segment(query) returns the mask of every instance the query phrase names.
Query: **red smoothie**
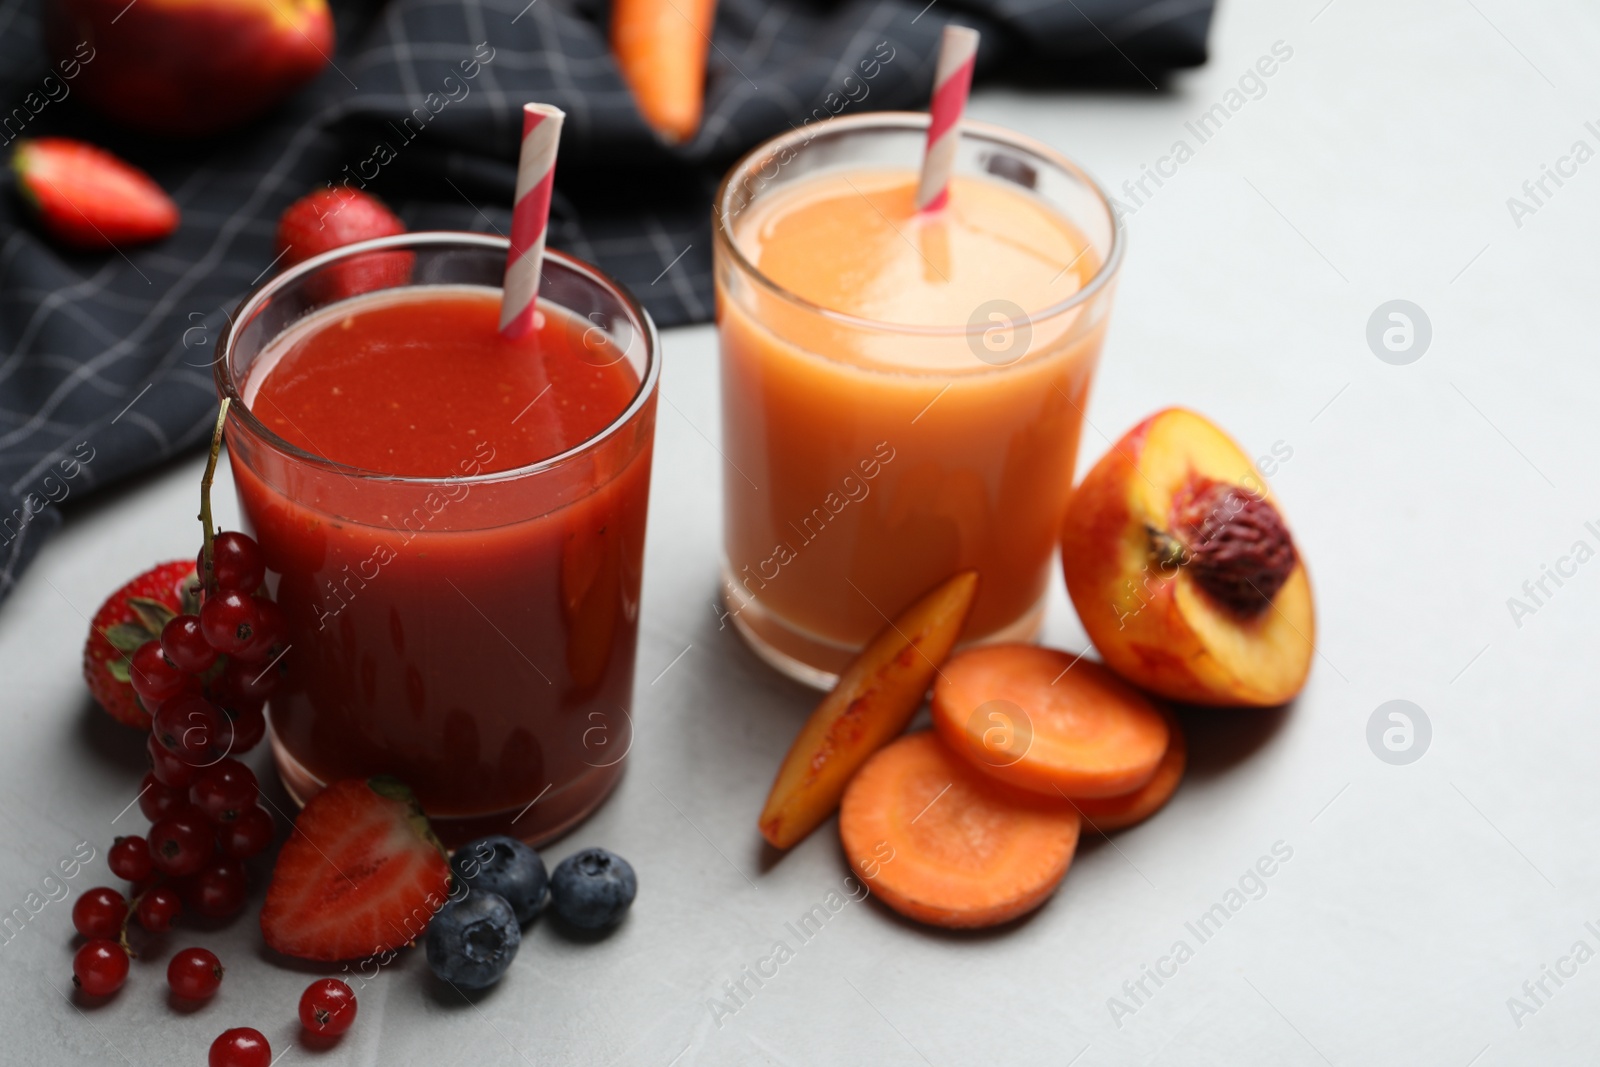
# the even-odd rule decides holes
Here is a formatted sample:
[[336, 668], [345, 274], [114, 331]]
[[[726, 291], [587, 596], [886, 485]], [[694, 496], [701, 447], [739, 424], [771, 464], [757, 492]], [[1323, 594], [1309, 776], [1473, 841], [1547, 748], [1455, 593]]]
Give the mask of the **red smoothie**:
[[584, 815], [616, 780], [628, 744], [654, 406], [591, 445], [635, 401], [641, 382], [630, 361], [584, 319], [550, 308], [532, 336], [508, 342], [497, 334], [498, 290], [455, 286], [402, 289], [345, 301], [292, 326], [259, 357], [244, 394], [252, 415], [290, 445], [345, 468], [231, 456], [244, 511], [278, 578], [276, 596], [290, 623], [284, 682], [270, 704], [275, 743], [288, 786], [302, 795], [333, 779], [387, 772], [410, 784], [448, 843], [489, 831], [545, 839]]

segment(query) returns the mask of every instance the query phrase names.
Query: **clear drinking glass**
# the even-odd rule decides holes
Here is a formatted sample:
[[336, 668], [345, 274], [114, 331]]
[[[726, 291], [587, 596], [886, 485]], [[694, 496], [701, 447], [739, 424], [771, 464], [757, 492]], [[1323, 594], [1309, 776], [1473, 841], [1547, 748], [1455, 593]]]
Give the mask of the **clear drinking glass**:
[[[717, 193], [713, 216], [725, 456], [723, 600], [732, 621], [759, 656], [794, 678], [824, 688], [884, 622], [922, 593], [962, 569], [978, 569], [980, 586], [965, 641], [1031, 640], [1039, 628], [1049, 573], [1072, 480], [1084, 406], [1103, 340], [1124, 240], [1108, 198], [1082, 169], [1037, 140], [971, 120], [962, 124], [954, 174], [1000, 184], [1081, 237], [1081, 262], [1062, 264], [1082, 279], [1069, 296], [1029, 309], [1001, 297], [957, 306], [961, 322], [936, 324], [876, 321], [810, 301], [771, 279], [754, 260], [752, 228], [762, 235], [777, 226], [768, 206], [807, 183], [861, 181], [892, 170], [916, 174], [929, 122], [925, 114], [876, 113], [829, 120], [790, 131], [757, 147], [732, 168]], [[933, 273], [950, 253], [937, 227], [908, 221], [903, 234]], [[818, 226], [816, 240], [849, 240], [848, 226]]]
[[[597, 806], [619, 779], [632, 738], [631, 713], [642, 562], [659, 367], [659, 341], [648, 315], [626, 291], [592, 267], [558, 252], [546, 251], [539, 305], [543, 315], [569, 315], [586, 354], [597, 364], [627, 360], [639, 384], [631, 402], [605, 429], [561, 454], [512, 470], [464, 468], [458, 478], [407, 477], [347, 466], [304, 451], [271, 432], [249, 409], [255, 391], [284, 333], [366, 301], [420, 299], [439, 292], [498, 291], [509, 246], [504, 239], [467, 233], [415, 233], [350, 245], [286, 270], [247, 298], [221, 342], [215, 372], [218, 391], [233, 402], [226, 438], [245, 521], [265, 552], [275, 596], [288, 621], [283, 682], [270, 701], [271, 743], [284, 784], [301, 801], [334, 778], [390, 773], [410, 785], [448, 845], [500, 831], [537, 843], [559, 834]], [[363, 272], [388, 279], [377, 291], [339, 301], [329, 297], [336, 271], [385, 263], [400, 269]]]

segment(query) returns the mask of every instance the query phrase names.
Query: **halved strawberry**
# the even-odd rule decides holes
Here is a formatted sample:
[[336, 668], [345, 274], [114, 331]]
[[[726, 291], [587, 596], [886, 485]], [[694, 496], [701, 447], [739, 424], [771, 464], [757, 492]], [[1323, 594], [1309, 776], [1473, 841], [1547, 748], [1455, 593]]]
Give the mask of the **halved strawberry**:
[[297, 818], [294, 831], [279, 854], [260, 919], [267, 945], [284, 954], [310, 960], [329, 961], [363, 958], [399, 948], [422, 935], [435, 913], [447, 902], [449, 869], [445, 854], [410, 790], [395, 778], [377, 777], [336, 781], [310, 799]]
[[[376, 197], [345, 185], [316, 190], [290, 205], [280, 217], [276, 238], [283, 266], [291, 266], [332, 249], [360, 241], [407, 232], [405, 224]], [[413, 258], [412, 253], [392, 252], [357, 256], [330, 268], [310, 282], [318, 299], [334, 300], [384, 288], [403, 285], [408, 281]]]
[[93, 618], [84, 651], [84, 676], [92, 695], [112, 717], [129, 726], [149, 729], [151, 712], [142, 706], [129, 681], [130, 657], [144, 642], [157, 638], [166, 622], [177, 614], [198, 611], [198, 587], [193, 560], [177, 560], [158, 565], [119, 588], [100, 607]]
[[179, 208], [147, 174], [106, 151], [84, 142], [56, 136], [19, 141], [12, 160], [19, 190], [38, 215], [42, 225], [55, 239], [82, 249], [100, 249], [155, 240], [170, 235], [179, 225]]

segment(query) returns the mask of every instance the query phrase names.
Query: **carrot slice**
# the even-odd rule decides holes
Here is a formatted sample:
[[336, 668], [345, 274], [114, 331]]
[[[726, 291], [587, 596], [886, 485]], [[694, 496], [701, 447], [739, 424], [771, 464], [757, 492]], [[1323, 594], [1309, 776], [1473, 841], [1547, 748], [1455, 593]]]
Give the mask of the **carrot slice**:
[[840, 809], [840, 836], [852, 868], [886, 904], [910, 919], [942, 927], [969, 928], [996, 925], [1033, 910], [1049, 897], [1069, 868], [1079, 836], [1080, 819], [1070, 805], [1011, 789], [982, 775], [946, 747], [932, 731], [923, 731], [903, 737], [876, 753], [849, 784]]
[[818, 705], [794, 741], [777, 774], [758, 824], [763, 836], [776, 847], [787, 848], [800, 841], [835, 810], [851, 776], [874, 752], [903, 731], [922, 702], [939, 664], [946, 660], [966, 621], [977, 592], [978, 574], [965, 570], [939, 585], [884, 627], [845, 670], [834, 690]]
[[1012, 785], [1059, 798], [1109, 797], [1129, 793], [1144, 786], [1155, 773], [1168, 744], [1167, 720], [1148, 698], [1100, 664], [1056, 650], [1029, 645], [990, 645], [968, 651], [946, 663], [934, 688], [932, 704], [934, 726], [951, 749], [970, 760], [977, 769]]
[[1176, 791], [1186, 768], [1187, 752], [1186, 739], [1175, 717], [1169, 711], [1166, 715], [1169, 732], [1169, 743], [1155, 773], [1145, 785], [1134, 791], [1120, 796], [1099, 798], [1073, 798], [1074, 805], [1090, 831], [1105, 834], [1132, 826], [1148, 818], [1162, 808]]
[[611, 43], [614, 56], [645, 120], [669, 142], [678, 143], [691, 139], [701, 122], [706, 63], [715, 10], [715, 0], [614, 0], [611, 19]]

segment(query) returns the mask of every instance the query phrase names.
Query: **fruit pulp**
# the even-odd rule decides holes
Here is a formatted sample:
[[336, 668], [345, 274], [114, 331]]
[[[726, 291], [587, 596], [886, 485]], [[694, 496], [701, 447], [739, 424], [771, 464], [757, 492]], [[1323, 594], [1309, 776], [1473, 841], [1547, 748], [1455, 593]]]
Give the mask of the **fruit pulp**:
[[544, 304], [535, 333], [514, 343], [498, 335], [499, 291], [478, 286], [398, 289], [343, 301], [296, 324], [262, 352], [247, 383], [246, 404], [261, 422], [295, 448], [359, 471], [301, 470], [292, 463], [270, 478], [230, 451], [243, 510], [267, 558], [288, 628], [284, 681], [270, 703], [275, 749], [286, 782], [300, 799], [336, 778], [392, 774], [410, 786], [448, 844], [495, 831], [541, 841], [583, 817], [613, 786], [627, 750], [653, 422], [653, 396], [637, 416], [644, 430], [631, 448], [615, 435], [531, 472], [524, 469], [593, 441], [633, 404], [641, 383], [631, 363], [585, 320]]
[[947, 208], [932, 214], [914, 210], [915, 173], [909, 170], [857, 168], [822, 171], [755, 200], [733, 224], [733, 242], [765, 280], [751, 280], [724, 261], [717, 274], [726, 473], [724, 600], [734, 621], [764, 657], [800, 679], [826, 686], [877, 629], [929, 587], [966, 568], [982, 578], [963, 641], [1031, 639], [1037, 627], [1074, 468], [1082, 416], [1105, 328], [1104, 300], [1050, 312], [1091, 282], [1103, 262], [1086, 237], [1042, 197], [993, 178], [956, 175]]

